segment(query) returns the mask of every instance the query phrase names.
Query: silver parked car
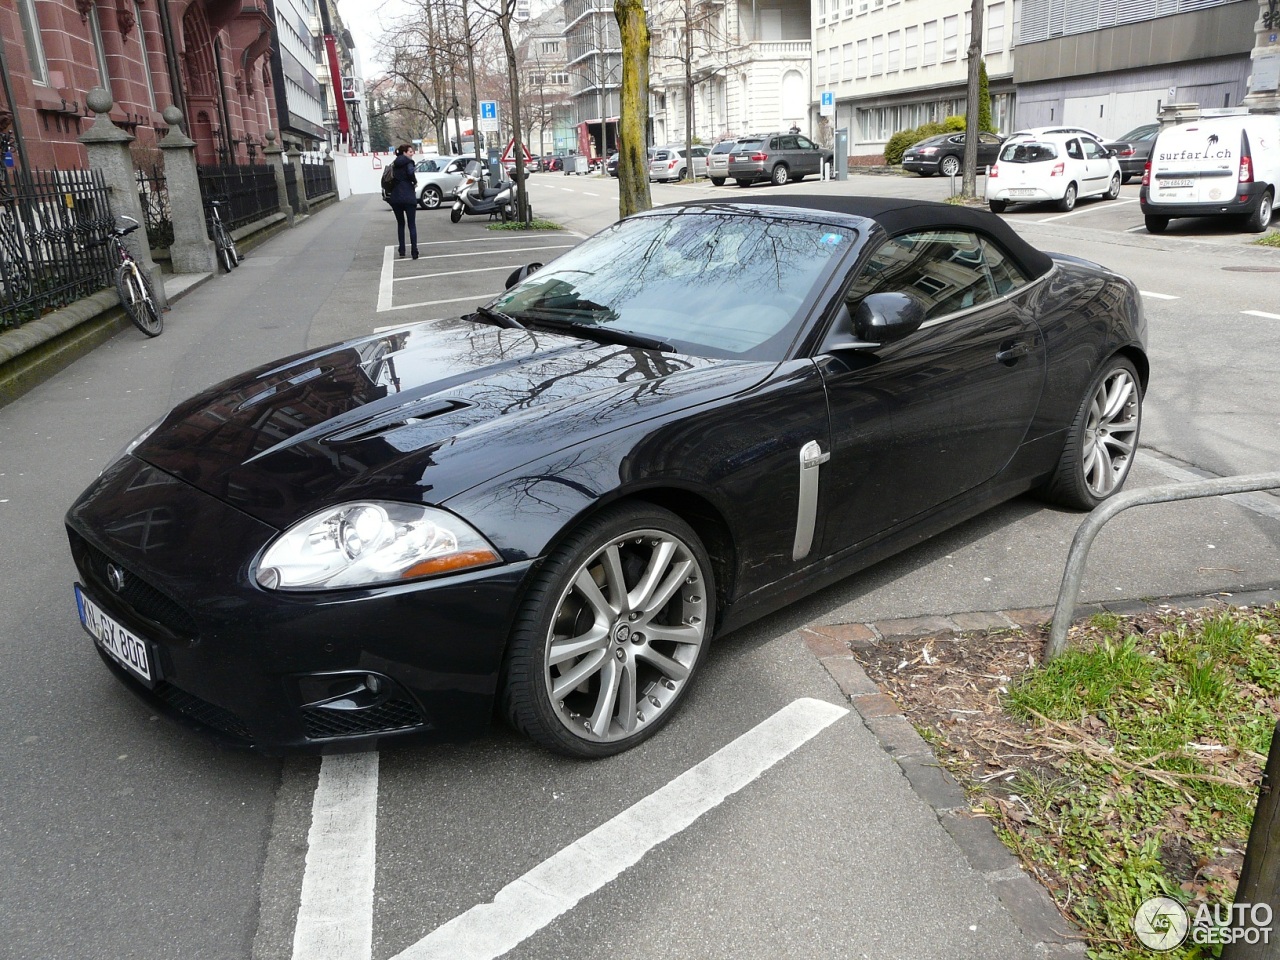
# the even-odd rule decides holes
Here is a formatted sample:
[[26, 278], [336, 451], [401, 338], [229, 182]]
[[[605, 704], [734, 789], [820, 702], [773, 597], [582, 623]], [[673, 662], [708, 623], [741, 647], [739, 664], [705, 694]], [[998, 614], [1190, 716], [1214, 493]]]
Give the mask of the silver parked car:
[[729, 156], [734, 146], [738, 143], [738, 139], [726, 139], [717, 143], [712, 147], [707, 159], [707, 174], [714, 186], [722, 186], [728, 178]]
[[424, 171], [423, 167], [428, 161], [420, 162], [417, 169], [417, 182], [419, 194], [419, 207], [430, 210], [439, 208], [444, 201], [455, 199], [456, 190], [463, 178], [466, 163], [475, 157], [471, 155], [465, 156], [444, 156], [428, 158], [434, 170]]
[[[649, 169], [649, 180], [654, 181], [682, 181], [691, 174], [683, 145], [667, 145], [656, 148], [651, 159]], [[693, 162], [692, 172], [695, 177], [705, 177], [707, 173], [707, 158], [710, 151], [706, 146], [694, 145], [689, 150]]]

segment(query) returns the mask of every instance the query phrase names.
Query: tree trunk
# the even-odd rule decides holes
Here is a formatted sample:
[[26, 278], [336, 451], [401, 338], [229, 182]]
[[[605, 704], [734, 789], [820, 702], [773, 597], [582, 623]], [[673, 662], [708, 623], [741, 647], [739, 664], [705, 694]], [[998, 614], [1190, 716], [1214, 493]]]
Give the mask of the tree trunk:
[[962, 196], [972, 199], [976, 197], [976, 176], [979, 123], [979, 94], [984, 0], [972, 0], [971, 25], [971, 38], [967, 53], [968, 64], [965, 139], [963, 162]]
[[527, 172], [525, 166], [519, 95], [518, 68], [511, 30], [511, 23], [515, 0], [504, 0], [499, 23], [508, 61], [508, 81], [511, 99], [512, 129], [513, 133], [512, 142], [513, 157], [515, 161], [515, 182], [517, 186], [517, 219], [524, 224], [530, 223], [531, 219], [526, 183]]
[[650, 40], [643, 0], [614, 0], [615, 17], [619, 25], [622, 54], [622, 72], [618, 138], [619, 216], [624, 217], [652, 207], [648, 176], [647, 147], [648, 105]]

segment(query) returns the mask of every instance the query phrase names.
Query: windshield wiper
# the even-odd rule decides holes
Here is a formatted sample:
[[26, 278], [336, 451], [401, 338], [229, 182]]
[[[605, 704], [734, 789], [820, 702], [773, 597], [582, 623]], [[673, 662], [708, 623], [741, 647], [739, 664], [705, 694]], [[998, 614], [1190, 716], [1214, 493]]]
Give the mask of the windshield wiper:
[[486, 306], [480, 306], [474, 313], [501, 327], [519, 329], [526, 329], [525, 325], [521, 323], [512, 317], [502, 312]]
[[622, 330], [556, 318], [528, 317], [527, 322], [528, 326], [545, 327], [554, 330], [572, 333], [591, 340], [628, 346], [633, 346], [667, 352], [675, 352], [676, 348], [671, 344], [660, 339]]

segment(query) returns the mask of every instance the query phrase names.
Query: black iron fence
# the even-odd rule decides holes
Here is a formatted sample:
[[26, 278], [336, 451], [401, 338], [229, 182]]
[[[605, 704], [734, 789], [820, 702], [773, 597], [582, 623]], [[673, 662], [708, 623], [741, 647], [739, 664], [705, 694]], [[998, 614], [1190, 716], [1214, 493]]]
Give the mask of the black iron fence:
[[305, 195], [309, 201], [324, 194], [334, 192], [335, 188], [331, 164], [325, 161], [313, 162], [304, 161], [299, 165], [302, 172], [305, 189]]
[[135, 170], [135, 177], [138, 187], [139, 197], [144, 214], [145, 224], [149, 245], [153, 249], [164, 249], [169, 247], [174, 239], [174, 232], [166, 178], [162, 164], [155, 164], [148, 168]]
[[13, 328], [112, 285], [112, 265], [107, 246], [89, 244], [101, 239], [114, 222], [105, 181], [99, 170], [39, 171], [11, 170], [0, 164], [0, 329]]
[[284, 178], [286, 186], [286, 190], [287, 198], [290, 208], [296, 213], [300, 210], [300, 206], [298, 194], [299, 186], [298, 182], [295, 178], [292, 170], [286, 169]]
[[231, 229], [249, 224], [279, 211], [278, 189], [273, 168], [266, 164], [249, 165], [200, 165], [197, 169], [202, 198], [207, 211], [211, 200], [220, 199], [228, 202], [229, 212], [222, 215], [223, 222]]

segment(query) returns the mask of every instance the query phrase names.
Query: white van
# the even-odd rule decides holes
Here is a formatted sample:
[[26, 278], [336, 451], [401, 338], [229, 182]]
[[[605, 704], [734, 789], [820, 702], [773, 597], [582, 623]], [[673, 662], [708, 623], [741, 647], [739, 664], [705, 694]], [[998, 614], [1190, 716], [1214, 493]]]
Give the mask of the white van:
[[1159, 133], [1144, 173], [1140, 194], [1141, 207], [1149, 233], [1164, 233], [1171, 217], [1238, 216], [1250, 232], [1264, 232], [1269, 225], [1280, 176], [1280, 122], [1274, 116], [1242, 115], [1204, 119], [1166, 128]]

